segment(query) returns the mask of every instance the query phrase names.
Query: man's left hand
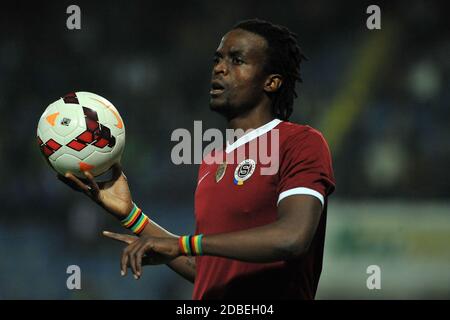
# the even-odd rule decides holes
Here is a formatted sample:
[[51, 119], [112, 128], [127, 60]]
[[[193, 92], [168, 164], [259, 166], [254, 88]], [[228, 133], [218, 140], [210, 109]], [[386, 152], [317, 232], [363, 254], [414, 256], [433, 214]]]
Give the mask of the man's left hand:
[[142, 274], [142, 265], [153, 265], [166, 264], [181, 255], [177, 238], [162, 238], [146, 236], [143, 236], [138, 239], [126, 247], [123, 251], [121, 261], [121, 275], [125, 277], [128, 265], [132, 269], [135, 279], [139, 279]]

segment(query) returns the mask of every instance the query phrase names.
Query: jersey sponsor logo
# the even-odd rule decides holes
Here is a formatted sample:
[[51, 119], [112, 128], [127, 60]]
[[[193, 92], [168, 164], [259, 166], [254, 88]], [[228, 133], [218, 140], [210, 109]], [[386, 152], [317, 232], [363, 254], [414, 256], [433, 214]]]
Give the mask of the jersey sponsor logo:
[[222, 179], [225, 174], [227, 166], [227, 162], [220, 164], [217, 169], [215, 176], [216, 183], [217, 183]]
[[245, 181], [251, 177], [255, 170], [256, 166], [256, 162], [252, 159], [247, 159], [243, 161], [236, 167], [234, 175], [234, 184], [237, 185], [243, 185]]

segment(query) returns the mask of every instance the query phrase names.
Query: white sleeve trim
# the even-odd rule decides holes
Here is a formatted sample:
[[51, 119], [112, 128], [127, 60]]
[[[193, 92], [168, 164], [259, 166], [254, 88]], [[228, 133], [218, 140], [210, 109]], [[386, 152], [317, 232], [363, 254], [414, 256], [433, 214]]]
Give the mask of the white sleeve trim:
[[322, 204], [322, 208], [324, 205], [324, 198], [322, 194], [312, 189], [303, 187], [297, 187], [299, 188], [295, 188], [287, 190], [281, 193], [280, 194], [278, 198], [277, 205], [278, 207], [279, 202], [283, 199], [289, 196], [294, 195], [310, 195], [315, 197], [319, 199]]

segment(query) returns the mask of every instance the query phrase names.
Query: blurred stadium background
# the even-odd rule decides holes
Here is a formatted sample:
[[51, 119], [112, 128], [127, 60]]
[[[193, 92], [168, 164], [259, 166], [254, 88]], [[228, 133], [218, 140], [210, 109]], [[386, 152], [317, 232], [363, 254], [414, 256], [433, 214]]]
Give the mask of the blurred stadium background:
[[[70, 91], [90, 91], [106, 97], [116, 105], [126, 122], [127, 142], [123, 163], [135, 200], [156, 221], [175, 233], [188, 233], [194, 230], [193, 203], [197, 165], [174, 166], [170, 161], [171, 133], [175, 128], [186, 128], [192, 132], [194, 120], [203, 120], [203, 128], [225, 128], [225, 122], [208, 108], [209, 79], [213, 53], [223, 34], [239, 20], [256, 17], [285, 25], [297, 33], [301, 44], [309, 59], [303, 66], [303, 80], [292, 121], [311, 125], [321, 130], [330, 142], [338, 188], [330, 199], [323, 273], [317, 299], [450, 299], [450, 169], [450, 89], [450, 31], [446, 8], [438, 1], [345, 2], [317, 0], [299, 1], [199, 1], [165, 2], [129, 1], [120, 3], [77, 1], [82, 13], [81, 31], [69, 31], [66, 27], [68, 1], [48, 2], [2, 2], [0, 12], [0, 204], [0, 299], [190, 299], [192, 286], [165, 266], [147, 267], [141, 280], [120, 277], [118, 266], [122, 245], [100, 237], [101, 230], [122, 231], [117, 222], [80, 194], [76, 194], [57, 180], [40, 156], [34, 137], [38, 118], [48, 104]], [[366, 28], [366, 9], [369, 4], [380, 4], [382, 12], [382, 30], [370, 31]], [[82, 290], [69, 291], [66, 287], [66, 267], [73, 264], [79, 265], [82, 272]], [[367, 290], [368, 265], [379, 265], [382, 273], [381, 290]]]

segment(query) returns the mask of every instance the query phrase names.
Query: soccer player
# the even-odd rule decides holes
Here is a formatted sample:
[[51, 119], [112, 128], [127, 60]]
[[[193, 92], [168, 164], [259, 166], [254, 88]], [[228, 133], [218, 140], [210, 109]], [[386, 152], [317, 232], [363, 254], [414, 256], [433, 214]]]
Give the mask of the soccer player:
[[112, 181], [97, 185], [89, 171], [85, 173], [87, 179], [82, 181], [69, 173], [62, 180], [75, 186], [123, 222], [124, 226], [135, 232], [139, 237], [105, 232], [106, 236], [129, 243], [122, 253], [121, 266], [122, 276], [130, 267], [136, 279], [142, 275], [142, 265], [164, 263], [194, 284], [193, 299], [237, 299], [241, 298], [280, 299], [314, 299], [322, 267], [327, 210], [327, 198], [333, 191], [335, 185], [329, 148], [322, 135], [311, 127], [288, 122], [296, 95], [295, 84], [300, 80], [300, 64], [304, 57], [297, 43], [296, 36], [286, 28], [264, 21], [254, 19], [239, 23], [223, 37], [215, 54], [210, 95], [210, 108], [226, 117], [229, 128], [251, 130], [221, 151], [216, 149], [214, 156], [240, 151], [247, 152], [251, 141], [258, 141], [276, 131], [278, 135], [277, 150], [270, 149], [279, 153], [279, 165], [275, 174], [263, 175], [260, 170], [263, 166], [259, 159], [246, 158], [240, 162], [209, 163], [204, 160], [200, 166], [195, 197], [196, 234], [192, 236], [175, 236], [146, 217], [132, 201], [126, 178], [119, 165], [114, 166]]

